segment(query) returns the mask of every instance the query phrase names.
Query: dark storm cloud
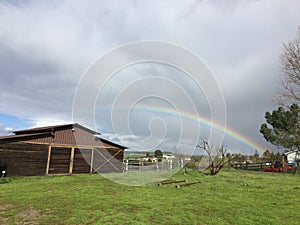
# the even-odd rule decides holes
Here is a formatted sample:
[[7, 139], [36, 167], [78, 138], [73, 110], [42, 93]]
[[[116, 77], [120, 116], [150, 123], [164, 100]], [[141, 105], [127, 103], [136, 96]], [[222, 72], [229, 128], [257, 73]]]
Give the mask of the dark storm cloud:
[[[191, 50], [201, 57], [213, 71], [223, 91], [227, 108], [228, 126], [259, 144], [269, 147], [258, 132], [260, 123], [264, 121], [264, 112], [275, 107], [273, 100], [276, 84], [280, 74], [278, 58], [282, 49], [282, 44], [293, 38], [300, 20], [300, 4], [296, 1], [265, 0], [257, 1], [204, 1], [197, 1], [124, 1], [0, 1], [0, 113], [12, 115], [31, 121], [32, 125], [45, 125], [55, 122], [70, 122], [72, 118], [72, 102], [78, 83], [90, 64], [114, 47], [128, 42], [153, 39], [176, 43]], [[169, 77], [176, 73], [172, 69], [142, 66], [129, 74], [115, 80], [106, 93], [108, 97], [106, 103], [97, 111], [106, 118], [110, 116], [109, 110], [111, 103], [109, 95], [115, 93], [132, 79], [155, 73]], [[176, 75], [176, 81], [186, 88], [190, 86], [190, 95], [195, 99], [199, 94], [184, 75]], [[104, 129], [108, 137], [112, 137], [111, 124], [106, 119], [99, 124], [99, 129]], [[139, 134], [121, 136], [125, 142], [137, 139]], [[148, 134], [142, 131], [141, 123], [137, 121], [134, 129], [144, 135]], [[227, 138], [226, 146], [239, 146], [236, 142]], [[195, 103], [199, 109], [206, 103], [203, 96], [201, 102]], [[172, 146], [172, 138], [168, 136], [166, 146]], [[165, 88], [157, 84], [148, 84], [158, 89]], [[205, 104], [204, 116], [209, 117]], [[5, 131], [2, 124], [0, 130]], [[91, 80], [91, 85], [96, 82]]]

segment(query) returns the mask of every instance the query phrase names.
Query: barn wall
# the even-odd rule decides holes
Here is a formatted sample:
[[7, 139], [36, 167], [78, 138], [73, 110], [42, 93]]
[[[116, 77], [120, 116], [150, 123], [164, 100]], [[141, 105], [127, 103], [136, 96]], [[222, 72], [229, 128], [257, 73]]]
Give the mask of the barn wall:
[[[74, 157], [73, 173], [75, 174], [84, 173], [90, 173], [90, 169], [91, 155], [92, 150], [90, 149], [77, 149], [76, 147]], [[87, 163], [88, 162], [90, 163]]]
[[119, 172], [123, 172], [123, 157], [124, 151], [120, 149], [108, 149], [110, 150], [99, 148], [95, 148], [94, 152], [93, 169], [94, 172], [99, 173]]
[[49, 169], [49, 174], [68, 174], [69, 172], [70, 161], [71, 153], [71, 148], [62, 148], [52, 147], [51, 149], [51, 153]]
[[[111, 149], [95, 148], [94, 150], [93, 163], [93, 167], [92, 172], [96, 173], [122, 172], [123, 168], [123, 149]], [[71, 153], [71, 148], [52, 147], [50, 161], [49, 174], [65, 174], [69, 173]], [[91, 169], [92, 149], [76, 148], [75, 149], [73, 163], [73, 169], [72, 173], [75, 174], [90, 173]]]
[[46, 170], [47, 156], [48, 149], [46, 145], [38, 145], [17, 142], [13, 143], [0, 144], [0, 159], [4, 160], [8, 166], [7, 171], [8, 176], [27, 176], [44, 175]]
[[[12, 142], [8, 143], [4, 143], [0, 144], [0, 159], [5, 161], [8, 166], [7, 170], [8, 176], [28, 176], [45, 175], [48, 155], [48, 145], [27, 143], [23, 142]], [[102, 148], [95, 148], [93, 158], [93, 172], [96, 173], [122, 172], [123, 168], [123, 159], [124, 149], [112, 148], [108, 149]], [[51, 147], [51, 152], [49, 168], [49, 174], [68, 174], [70, 168], [71, 148]], [[92, 149], [75, 148], [72, 174], [86, 173], [90, 173], [90, 166], [92, 155]]]

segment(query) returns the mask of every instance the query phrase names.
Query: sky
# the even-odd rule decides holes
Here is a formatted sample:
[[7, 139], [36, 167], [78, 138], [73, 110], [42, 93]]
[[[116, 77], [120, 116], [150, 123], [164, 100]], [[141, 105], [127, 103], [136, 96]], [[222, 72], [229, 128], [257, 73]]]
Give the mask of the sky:
[[[182, 1], [72, 1], [2, 0], [0, 4], [0, 135], [8, 135], [14, 130], [32, 127], [77, 122], [100, 132], [103, 137], [137, 150], [154, 150], [158, 148], [166, 151], [180, 148], [186, 151], [192, 151], [203, 140], [210, 139], [212, 130], [211, 123], [215, 112], [226, 118], [226, 127], [215, 120], [214, 127], [219, 133], [224, 131], [224, 139], [220, 140], [231, 152], [247, 154], [253, 154], [257, 148], [260, 154], [265, 148], [275, 151], [282, 150], [266, 142], [259, 131], [260, 125], [265, 122], [264, 115], [266, 111], [271, 111], [277, 107], [274, 98], [281, 73], [279, 59], [284, 43], [293, 40], [300, 22], [300, 3], [296, 0], [247, 0], [218, 1], [214, 0]], [[79, 109], [93, 112], [93, 118], [84, 113], [79, 117], [74, 117], [74, 102], [92, 67], [104, 56], [114, 50], [129, 43], [141, 42], [153, 40], [178, 46], [191, 52], [200, 59], [215, 79], [215, 83], [223, 97], [226, 113], [212, 111], [216, 97], [207, 93], [211, 87], [196, 83], [187, 73], [171, 65], [157, 62], [145, 62], [137, 63], [121, 68], [112, 75], [97, 95], [92, 109]], [[98, 77], [88, 80], [85, 88], [97, 86], [103, 78], [100, 67]], [[87, 101], [95, 96], [81, 95]]]

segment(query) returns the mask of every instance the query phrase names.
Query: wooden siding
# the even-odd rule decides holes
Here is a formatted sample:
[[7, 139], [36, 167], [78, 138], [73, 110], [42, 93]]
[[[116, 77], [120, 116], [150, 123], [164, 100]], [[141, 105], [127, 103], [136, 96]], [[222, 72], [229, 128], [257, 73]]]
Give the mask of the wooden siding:
[[92, 150], [90, 149], [80, 149], [76, 148], [75, 150], [74, 161], [73, 173], [77, 174], [84, 173], [89, 173], [90, 171], [90, 164], [86, 162], [91, 162], [91, 156]]
[[111, 150], [95, 148], [94, 153], [93, 167], [93, 171], [97, 173], [119, 172], [123, 172], [123, 154], [125, 152], [119, 149], [109, 149]]
[[17, 143], [0, 144], [0, 158], [5, 161], [8, 167], [7, 170], [8, 176], [26, 176], [43, 175], [45, 174], [47, 159], [47, 146], [43, 145], [36, 145], [21, 143], [15, 142]]
[[[8, 176], [28, 176], [45, 175], [46, 171], [48, 154], [48, 145], [40, 144], [33, 144], [22, 142], [15, 142], [13, 143], [0, 144], [0, 159], [4, 160], [8, 166], [7, 170]], [[123, 170], [123, 149], [113, 148], [108, 149], [102, 148], [90, 148], [86, 149], [82, 148], [74, 148], [74, 155], [71, 173], [77, 174], [94, 172], [95, 173], [122, 172]], [[48, 174], [67, 174], [70, 172], [71, 162], [71, 154], [72, 148], [64, 147], [58, 147], [52, 146], [51, 150], [49, 168]], [[91, 170], [91, 163], [93, 167]], [[92, 158], [92, 151], [93, 155], [93, 161]]]
[[69, 172], [70, 160], [71, 152], [69, 148], [60, 148], [52, 147], [51, 150], [50, 163], [49, 170], [49, 174], [68, 174]]

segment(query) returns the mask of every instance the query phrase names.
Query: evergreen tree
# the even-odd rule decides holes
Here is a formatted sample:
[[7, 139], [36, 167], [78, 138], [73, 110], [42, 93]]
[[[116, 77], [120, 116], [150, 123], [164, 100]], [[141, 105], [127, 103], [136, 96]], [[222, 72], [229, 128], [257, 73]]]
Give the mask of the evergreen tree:
[[299, 106], [296, 104], [292, 104], [287, 111], [282, 107], [278, 107], [278, 109], [273, 111], [272, 113], [266, 112], [265, 116], [267, 123], [262, 124], [260, 131], [263, 135], [266, 140], [271, 143], [277, 146], [281, 146], [290, 149], [295, 149], [299, 150], [300, 144], [300, 119]]

